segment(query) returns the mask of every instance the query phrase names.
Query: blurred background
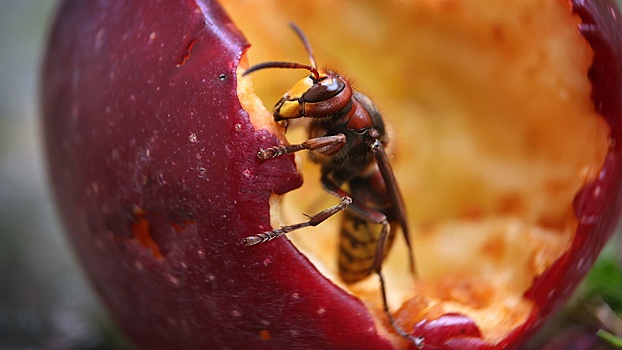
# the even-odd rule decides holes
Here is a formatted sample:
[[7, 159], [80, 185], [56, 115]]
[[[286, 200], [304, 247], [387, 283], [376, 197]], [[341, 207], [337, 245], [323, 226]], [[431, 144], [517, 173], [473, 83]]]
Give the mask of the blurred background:
[[126, 347], [89, 286], [64, 238], [50, 198], [42, 149], [38, 99], [38, 80], [40, 64], [50, 23], [55, 11], [56, 0], [0, 0], [0, 349], [116, 349]]
[[[93, 293], [65, 240], [50, 197], [42, 148], [37, 89], [40, 63], [51, 20], [55, 11], [56, 0], [0, 0], [0, 349], [125, 349], [129, 347]], [[621, 235], [619, 231], [582, 286], [564, 310], [558, 313], [530, 344], [528, 349], [603, 349], [622, 348], [621, 340], [612, 334], [622, 335], [622, 282]]]

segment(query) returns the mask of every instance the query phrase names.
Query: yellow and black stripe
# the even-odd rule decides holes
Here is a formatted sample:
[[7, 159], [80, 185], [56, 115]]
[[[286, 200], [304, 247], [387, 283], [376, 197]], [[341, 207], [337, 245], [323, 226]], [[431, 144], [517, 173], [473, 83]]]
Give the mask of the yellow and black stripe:
[[[362, 219], [356, 216], [347, 209], [344, 214], [340, 232], [338, 265], [340, 278], [346, 283], [350, 284], [358, 282], [370, 275], [373, 271], [373, 264], [377, 246], [382, 226]], [[385, 250], [384, 259], [393, 242], [395, 234], [395, 230], [391, 228]]]

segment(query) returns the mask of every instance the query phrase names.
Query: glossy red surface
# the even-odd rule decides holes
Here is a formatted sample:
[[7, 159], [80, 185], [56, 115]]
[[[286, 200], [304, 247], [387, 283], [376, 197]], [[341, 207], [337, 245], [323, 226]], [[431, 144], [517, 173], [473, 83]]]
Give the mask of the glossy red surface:
[[[50, 42], [43, 78], [43, 102], [47, 155], [58, 205], [72, 243], [93, 283], [123, 330], [142, 348], [157, 349], [205, 347], [256, 348], [294, 347], [298, 344], [335, 347], [363, 346], [388, 347], [376, 334], [375, 326], [360, 301], [346, 294], [319, 275], [286, 239], [252, 249], [241, 247], [240, 238], [270, 228], [268, 196], [291, 190], [302, 184], [291, 156], [263, 163], [255, 157], [258, 148], [276, 144], [276, 139], [265, 131], [255, 131], [237, 99], [235, 69], [248, 43], [214, 2], [176, 1], [148, 2], [127, 0], [102, 2], [67, 1], [62, 5]], [[149, 241], [149, 234], [162, 256], [158, 257]], [[271, 340], [263, 340], [267, 330]]]

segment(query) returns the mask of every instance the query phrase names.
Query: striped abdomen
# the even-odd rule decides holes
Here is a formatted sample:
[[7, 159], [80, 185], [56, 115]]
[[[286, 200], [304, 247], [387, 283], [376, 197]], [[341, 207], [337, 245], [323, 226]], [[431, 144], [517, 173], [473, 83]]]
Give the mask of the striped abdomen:
[[[344, 214], [340, 232], [338, 266], [339, 264], [339, 274], [341, 278], [345, 283], [350, 284], [355, 283], [369, 276], [373, 272], [373, 264], [382, 225], [376, 224], [362, 219], [356, 216], [347, 209]], [[383, 260], [386, 256], [394, 240], [396, 224], [392, 224]]]

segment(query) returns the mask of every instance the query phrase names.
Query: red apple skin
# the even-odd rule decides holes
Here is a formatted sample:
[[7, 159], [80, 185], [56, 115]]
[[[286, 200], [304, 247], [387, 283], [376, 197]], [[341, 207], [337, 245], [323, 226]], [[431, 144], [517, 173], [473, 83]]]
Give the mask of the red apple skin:
[[[254, 130], [236, 95], [236, 67], [248, 43], [216, 2], [204, 0], [151, 1], [115, 0], [103, 2], [68, 0], [62, 3], [49, 41], [41, 88], [45, 144], [54, 194], [71, 243], [94, 286], [125, 333], [138, 347], [149, 349], [193, 348], [266, 349], [327, 348], [390, 349], [361, 302], [323, 278], [286, 238], [247, 249], [239, 244], [242, 237], [270, 229], [269, 196], [296, 189], [302, 182], [291, 155], [262, 163], [254, 156], [259, 148], [277, 144], [277, 137], [264, 130]], [[574, 8], [586, 24], [580, 29], [594, 49], [595, 59], [590, 74], [595, 105], [611, 126], [611, 146], [600, 177], [579, 192], [574, 203], [579, 225], [570, 249], [525, 294], [538, 305], [527, 323], [512, 333], [496, 347], [517, 348], [570, 296], [612, 233], [620, 212], [621, 142], [616, 142], [622, 133], [622, 86], [620, 25], [613, 1], [574, 1]], [[483, 340], [477, 327], [464, 316], [448, 315], [416, 325], [413, 334], [426, 337], [428, 349], [493, 348]]]
[[[256, 157], [257, 149], [277, 144], [277, 138], [265, 131], [255, 131], [237, 98], [235, 69], [248, 43], [214, 1], [159, 1], [125, 0], [101, 2], [76, 0], [63, 2], [51, 36], [43, 76], [42, 90], [46, 149], [55, 196], [70, 239], [88, 275], [119, 325], [134, 343], [144, 349], [203, 348], [262, 349], [313, 347], [336, 348], [356, 347], [389, 348], [389, 343], [377, 335], [375, 325], [361, 302], [323, 278], [286, 238], [249, 249], [240, 245], [241, 237], [270, 229], [269, 196], [293, 190], [302, 183], [291, 156], [263, 163]], [[145, 231], [157, 244], [161, 257], [147, 243], [141, 244], [134, 231]], [[148, 223], [148, 229], [140, 228], [139, 222]]]

